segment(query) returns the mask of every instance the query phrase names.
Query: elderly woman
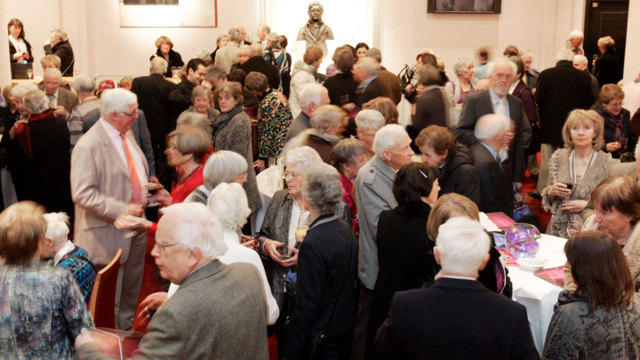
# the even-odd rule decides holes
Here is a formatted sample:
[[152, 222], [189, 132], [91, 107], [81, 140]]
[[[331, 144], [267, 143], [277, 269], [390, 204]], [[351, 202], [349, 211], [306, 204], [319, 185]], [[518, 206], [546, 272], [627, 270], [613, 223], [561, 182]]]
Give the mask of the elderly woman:
[[226, 34], [220, 34], [216, 39], [216, 49], [212, 52], [210, 56], [212, 61], [215, 63], [215, 56], [218, 50], [227, 45], [229, 40], [228, 39], [228, 35]]
[[420, 151], [422, 162], [435, 167], [439, 169], [439, 179], [440, 191], [439, 195], [443, 195], [449, 193], [457, 193], [467, 197], [479, 205], [481, 200], [480, 180], [477, 172], [474, 166], [474, 160], [473, 153], [465, 146], [456, 142], [455, 137], [448, 128], [435, 125], [431, 125], [421, 131], [415, 141]]
[[33, 63], [33, 58], [30, 43], [25, 39], [25, 35], [23, 23], [18, 18], [12, 18], [8, 24], [10, 58], [10, 62], [15, 63]]
[[294, 118], [298, 116], [302, 110], [300, 104], [298, 97], [302, 90], [305, 84], [309, 83], [318, 82], [318, 78], [317, 71], [322, 61], [323, 54], [321, 48], [314, 46], [310, 46], [305, 51], [303, 57], [303, 61], [297, 61], [294, 65], [294, 67], [291, 72], [291, 80], [289, 102], [290, 109]]
[[[191, 96], [192, 104], [188, 109], [184, 111], [181, 115], [188, 112], [193, 112], [204, 115], [206, 116], [209, 122], [209, 126], [212, 126], [216, 118], [220, 113], [218, 110], [211, 106], [211, 97], [209, 89], [203, 86], [198, 85], [193, 88]], [[208, 135], [211, 131], [209, 128]]]
[[542, 202], [544, 209], [552, 214], [547, 230], [548, 234], [567, 238], [571, 232], [579, 231], [582, 226], [582, 213], [588, 203], [589, 197], [592, 191], [600, 182], [606, 178], [609, 165], [618, 161], [612, 159], [611, 155], [601, 150], [603, 143], [603, 118], [592, 110], [587, 111], [577, 109], [570, 113], [563, 127], [562, 132], [565, 148], [559, 149], [552, 155], [549, 165], [549, 181], [542, 193]]
[[343, 192], [342, 200], [350, 209], [353, 220], [353, 229], [355, 234], [358, 235], [357, 208], [355, 201], [355, 188], [354, 184], [360, 168], [366, 163], [368, 159], [366, 151], [366, 145], [362, 141], [355, 139], [342, 139], [334, 146], [331, 155], [331, 164], [337, 169], [340, 174], [340, 179], [344, 193]]
[[245, 63], [251, 56], [251, 47], [248, 45], [240, 45], [242, 46], [238, 47], [237, 53], [237, 57], [238, 61], [232, 68], [236, 68], [236, 67]]
[[607, 152], [611, 153], [614, 158], [620, 158], [624, 156], [626, 161], [633, 161], [633, 157], [628, 156], [627, 152], [632, 152], [636, 145], [638, 138], [631, 130], [630, 112], [626, 109], [622, 108], [622, 102], [625, 95], [622, 89], [617, 84], [605, 84], [600, 90], [600, 102], [592, 108], [604, 119], [604, 145], [602, 149]]
[[268, 78], [263, 74], [259, 72], [250, 72], [245, 79], [245, 85], [246, 89], [256, 94], [259, 101], [257, 110], [258, 130], [258, 168], [262, 170], [270, 159], [274, 161], [278, 158], [282, 150], [292, 118], [291, 112], [282, 94], [270, 88]]
[[342, 47], [337, 49], [334, 55], [335, 59], [336, 71], [331, 77], [327, 78], [323, 85], [328, 89], [329, 96], [331, 104], [345, 108], [348, 112], [355, 105], [348, 105], [355, 103], [356, 91], [358, 85], [353, 76], [352, 71], [354, 60], [353, 54], [349, 48]]
[[559, 294], [558, 301], [554, 308], [554, 314], [548, 327], [542, 359], [640, 359], [640, 295], [635, 293], [633, 277], [630, 273], [622, 249], [611, 235], [598, 231], [588, 231], [576, 235], [567, 241], [564, 247], [571, 274], [577, 285], [576, 290], [565, 290]]
[[386, 122], [384, 117], [378, 110], [362, 110], [357, 115], [355, 119], [356, 125], [357, 126], [356, 131], [359, 139], [364, 142], [367, 150], [367, 158], [371, 158], [375, 155], [375, 151], [373, 149], [373, 144], [375, 136], [378, 130], [385, 126]]
[[433, 254], [434, 243], [427, 241], [426, 227], [429, 214], [438, 197], [439, 187], [436, 167], [421, 163], [412, 162], [402, 167], [397, 173], [393, 186], [393, 194], [399, 205], [393, 209], [383, 211], [379, 218], [376, 238], [379, 270], [374, 289], [368, 326], [367, 343], [367, 353], [374, 359], [373, 342], [377, 330], [387, 317], [394, 292], [424, 287], [432, 283], [439, 269]]
[[[200, 129], [204, 132], [208, 139], [211, 139], [212, 129], [212, 124], [207, 116], [200, 113], [194, 112], [185, 111], [178, 117], [177, 121], [177, 129], [187, 126], [191, 126], [196, 127]], [[203, 159], [203, 164], [208, 159], [208, 155]], [[212, 145], [209, 152], [212, 153]]]
[[0, 332], [3, 338], [0, 347], [3, 358], [75, 359], [74, 340], [84, 327], [93, 328], [92, 319], [83, 300], [83, 295], [70, 272], [60, 268], [47, 265], [40, 261], [47, 225], [43, 217], [44, 208], [32, 202], [20, 202], [5, 209], [0, 215], [0, 294]]
[[185, 200], [185, 202], [198, 202], [206, 204], [211, 191], [221, 183], [230, 183], [234, 182], [243, 185], [246, 183], [248, 175], [248, 165], [245, 158], [234, 151], [220, 150], [212, 154], [204, 165], [203, 176], [204, 180], [203, 185], [197, 187]]
[[475, 92], [475, 77], [474, 64], [472, 59], [466, 56], [462, 56], [457, 58], [453, 66], [454, 75], [456, 75], [454, 79], [450, 81], [445, 85], [445, 89], [453, 106], [462, 106], [467, 96]]
[[438, 86], [440, 79], [440, 71], [436, 67], [429, 65], [422, 65], [417, 68], [417, 72], [419, 84], [423, 85], [425, 88], [421, 95], [416, 99], [416, 110], [412, 120], [412, 130], [408, 132], [413, 140], [420, 131], [430, 125], [437, 125], [447, 127], [451, 125], [449, 120], [450, 106], [450, 102], [446, 93], [442, 87]]
[[[479, 210], [477, 205], [469, 199], [461, 195], [454, 193], [449, 193], [440, 197], [436, 203], [432, 206], [427, 225], [427, 234], [430, 241], [434, 242], [437, 237], [439, 227], [448, 220], [455, 217], [467, 217], [475, 221], [479, 221]], [[512, 285], [505, 266], [500, 259], [501, 255], [493, 245], [489, 252], [490, 256], [489, 261], [483, 270], [479, 272], [478, 279], [487, 289], [510, 298], [512, 294]]]
[[610, 36], [605, 36], [598, 39], [597, 43], [600, 55], [594, 62], [594, 74], [598, 81], [601, 87], [607, 84], [616, 84], [622, 77], [621, 69], [616, 51], [614, 39]]
[[[221, 113], [214, 122], [213, 127], [213, 145], [215, 150], [227, 150], [234, 151], [243, 156], [248, 164], [253, 164], [253, 156], [251, 140], [251, 123], [249, 118], [244, 111], [243, 102], [242, 88], [238, 83], [226, 82], [216, 88], [215, 95], [217, 99]], [[257, 186], [255, 170], [253, 166], [249, 166], [247, 173], [248, 177], [244, 186], [249, 202], [250, 207], [253, 212], [257, 211], [261, 206], [260, 198]]]
[[88, 306], [96, 278], [97, 272], [93, 262], [86, 250], [75, 245], [68, 238], [69, 230], [69, 219], [68, 215], [62, 212], [56, 213], [48, 213], [43, 215], [47, 225], [46, 231], [41, 250], [41, 257], [44, 259], [51, 259], [54, 266], [68, 270], [72, 274], [84, 297], [85, 302]]
[[[335, 214], [341, 204], [342, 189], [340, 184], [338, 172], [330, 165], [319, 163], [309, 168], [304, 175], [302, 194], [304, 206], [309, 211], [310, 225], [299, 248], [297, 274], [298, 288], [294, 307], [286, 331], [286, 337], [282, 345], [281, 355], [288, 359], [335, 359], [348, 357], [356, 310], [357, 266], [358, 243], [348, 223], [338, 218]], [[322, 338], [322, 344], [311, 351], [306, 351], [317, 338]]]
[[386, 97], [377, 97], [363, 104], [363, 110], [376, 110], [382, 114], [385, 120], [385, 124], [398, 124], [399, 113], [397, 107], [390, 98]]
[[173, 50], [174, 45], [170, 38], [166, 36], [161, 36], [155, 41], [155, 45], [157, 49], [156, 53], [151, 56], [150, 60], [157, 56], [162, 58], [167, 61], [168, 65], [166, 72], [164, 75], [166, 77], [172, 77], [172, 68], [181, 67], [185, 65], [179, 53]]
[[69, 77], [74, 75], [73, 69], [75, 60], [73, 51], [66, 32], [60, 29], [54, 29], [50, 35], [49, 42], [44, 47], [45, 55], [55, 55], [59, 57], [61, 61], [61, 65], [59, 69], [63, 75]]
[[308, 130], [305, 134], [299, 135], [302, 137], [301, 145], [311, 147], [317, 151], [325, 163], [331, 163], [331, 152], [334, 146], [339, 140], [345, 128], [346, 122], [346, 113], [340, 108], [334, 105], [324, 105], [317, 108], [313, 113], [311, 117], [311, 123], [312, 129]]

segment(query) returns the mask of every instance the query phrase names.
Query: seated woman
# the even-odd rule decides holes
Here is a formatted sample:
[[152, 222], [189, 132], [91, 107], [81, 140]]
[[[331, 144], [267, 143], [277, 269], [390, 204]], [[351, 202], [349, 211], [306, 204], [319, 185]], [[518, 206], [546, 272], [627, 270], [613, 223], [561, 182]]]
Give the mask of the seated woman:
[[569, 237], [569, 233], [579, 231], [582, 226], [582, 213], [588, 203], [589, 197], [592, 191], [606, 176], [608, 168], [614, 161], [610, 155], [601, 150], [603, 142], [603, 122], [602, 117], [592, 110], [587, 111], [577, 109], [570, 113], [563, 127], [562, 132], [565, 148], [559, 149], [552, 155], [549, 165], [549, 182], [542, 192], [542, 203], [545, 210], [550, 211], [552, 215], [546, 233], [565, 238]]
[[[181, 115], [188, 112], [193, 112], [204, 115], [206, 116], [210, 124], [210, 128], [215, 120], [215, 118], [221, 113], [217, 110], [211, 106], [211, 97], [209, 89], [203, 86], [198, 85], [193, 88], [191, 96], [192, 104], [188, 109], [184, 111]], [[211, 134], [211, 130], [209, 129], [208, 133]]]
[[378, 130], [385, 126], [385, 118], [378, 110], [362, 110], [356, 116], [355, 120], [357, 128], [356, 129], [358, 139], [364, 142], [367, 150], [367, 158], [370, 159], [375, 155], [373, 148], [373, 141]]
[[367, 335], [367, 356], [375, 357], [373, 343], [377, 329], [381, 326], [388, 314], [392, 298], [395, 292], [424, 287], [432, 284], [439, 269], [433, 254], [434, 243], [427, 241], [426, 225], [432, 207], [436, 202], [440, 188], [438, 184], [437, 169], [427, 164], [412, 162], [402, 167], [398, 172], [393, 185], [393, 194], [398, 203], [396, 208], [384, 211], [380, 214], [376, 239], [379, 271], [373, 292]]
[[[298, 262], [297, 273], [297, 290], [294, 307], [286, 329], [286, 337], [282, 344], [281, 356], [290, 359], [308, 359], [312, 358], [327, 359], [348, 358], [357, 305], [356, 304], [358, 243], [348, 223], [339, 218], [335, 215], [341, 204], [342, 189], [340, 184], [338, 172], [328, 164], [317, 163], [306, 170], [302, 184], [302, 194], [304, 207], [309, 210], [310, 224], [297, 253]], [[322, 344], [311, 353], [305, 353], [314, 338], [324, 337]]]
[[340, 139], [341, 135], [345, 129], [346, 119], [346, 113], [340, 108], [334, 105], [324, 105], [317, 108], [313, 113], [310, 120], [312, 128], [300, 134], [301, 146], [308, 146], [316, 150], [325, 163], [331, 163], [331, 153], [334, 146]]
[[62, 212], [56, 213], [48, 213], [43, 215], [47, 225], [45, 236], [41, 253], [42, 259], [51, 259], [53, 266], [69, 270], [81, 290], [84, 297], [85, 303], [88, 307], [97, 273], [93, 262], [87, 251], [75, 245], [68, 239], [69, 229], [69, 218], [67, 214]]
[[420, 149], [422, 162], [435, 167], [439, 168], [439, 184], [441, 189], [439, 195], [443, 195], [449, 193], [457, 193], [467, 197], [479, 206], [481, 199], [480, 181], [477, 171], [474, 166], [474, 162], [473, 153], [465, 146], [456, 142], [455, 137], [449, 129], [441, 126], [431, 125], [421, 131], [415, 141], [416, 146]]
[[157, 56], [161, 57], [167, 61], [168, 65], [166, 73], [163, 75], [166, 77], [172, 77], [172, 68], [181, 68], [184, 64], [180, 54], [172, 49], [174, 45], [170, 38], [166, 36], [161, 36], [155, 41], [155, 45], [157, 49], [156, 53], [151, 56], [150, 60]]
[[640, 359], [640, 296], [634, 292], [634, 281], [629, 269], [624, 255], [618, 243], [611, 235], [598, 231], [586, 231], [576, 235], [567, 241], [564, 248], [571, 274], [577, 286], [576, 290], [565, 290], [560, 293], [549, 326], [541, 359]]
[[4, 358], [70, 359], [75, 358], [73, 339], [80, 334], [82, 328], [93, 328], [93, 322], [84, 302], [82, 293], [72, 275], [69, 271], [42, 263], [40, 259], [45, 240], [46, 223], [43, 217], [45, 208], [32, 202], [19, 202], [5, 209], [0, 215], [0, 292], [0, 332], [2, 339], [0, 350]]
[[376, 110], [382, 114], [385, 120], [385, 124], [398, 124], [399, 113], [396, 106], [390, 98], [386, 97], [377, 97], [363, 104], [363, 110], [369, 109]]
[[350, 209], [353, 220], [353, 229], [355, 234], [358, 235], [357, 209], [355, 199], [355, 188], [354, 183], [359, 170], [367, 161], [366, 146], [362, 141], [355, 139], [341, 139], [333, 148], [331, 158], [331, 164], [337, 169], [340, 174], [340, 179], [344, 193], [343, 192], [342, 200]]
[[628, 153], [634, 151], [638, 137], [631, 129], [630, 112], [626, 109], [622, 108], [622, 102], [625, 95], [620, 86], [613, 84], [605, 84], [600, 90], [600, 102], [592, 108], [604, 119], [604, 145], [602, 149], [607, 152], [611, 153], [614, 158], [619, 158], [623, 157], [628, 161], [633, 161], [633, 159]]
[[450, 108], [450, 102], [446, 93], [442, 87], [438, 86], [440, 79], [440, 71], [436, 67], [429, 65], [422, 65], [417, 68], [419, 83], [425, 87], [421, 95], [417, 98], [415, 114], [412, 118], [412, 124], [407, 129], [411, 139], [415, 139], [421, 130], [430, 125], [437, 125], [447, 127], [451, 125], [449, 118]]
[[[477, 205], [469, 199], [461, 195], [454, 193], [449, 193], [440, 197], [431, 210], [427, 224], [427, 233], [430, 240], [435, 243], [438, 233], [439, 226], [444, 223], [450, 218], [463, 216], [479, 222], [479, 210]], [[493, 245], [490, 251], [490, 259], [484, 269], [479, 272], [478, 280], [488, 289], [505, 296], [511, 299], [512, 291], [512, 285], [505, 266], [500, 259], [500, 254]]]

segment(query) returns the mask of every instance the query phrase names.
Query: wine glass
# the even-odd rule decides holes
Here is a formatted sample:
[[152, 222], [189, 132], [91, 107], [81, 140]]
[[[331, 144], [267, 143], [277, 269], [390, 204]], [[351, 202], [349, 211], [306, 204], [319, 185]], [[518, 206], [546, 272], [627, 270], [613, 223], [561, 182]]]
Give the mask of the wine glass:
[[26, 73], [28, 77], [30, 80], [33, 79], [33, 69], [30, 68], [26, 70]]

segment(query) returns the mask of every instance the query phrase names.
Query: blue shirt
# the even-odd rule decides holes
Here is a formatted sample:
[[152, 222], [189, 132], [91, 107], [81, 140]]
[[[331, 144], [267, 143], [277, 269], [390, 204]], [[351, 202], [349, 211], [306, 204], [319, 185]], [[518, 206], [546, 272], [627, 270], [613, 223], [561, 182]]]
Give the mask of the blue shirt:
[[[500, 98], [492, 89], [488, 89], [491, 97], [491, 102], [495, 113], [497, 106], [498, 102], [503, 101], [505, 102], [508, 118], [511, 119], [509, 105], [509, 103], [506, 95], [502, 98]], [[500, 115], [502, 114], [497, 114]]]

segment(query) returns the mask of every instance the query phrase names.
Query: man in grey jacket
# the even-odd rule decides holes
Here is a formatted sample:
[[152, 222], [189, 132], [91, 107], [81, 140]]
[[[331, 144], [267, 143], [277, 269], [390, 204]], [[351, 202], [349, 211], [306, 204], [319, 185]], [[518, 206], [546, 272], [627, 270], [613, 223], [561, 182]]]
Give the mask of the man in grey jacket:
[[402, 126], [395, 124], [391, 124], [383, 127], [376, 133], [373, 144], [374, 155], [359, 171], [356, 180], [356, 202], [360, 227], [358, 257], [358, 276], [363, 286], [361, 290], [356, 321], [352, 354], [354, 358], [359, 359], [364, 357], [364, 348], [373, 291], [378, 273], [378, 262], [376, 238], [378, 219], [382, 211], [391, 209], [397, 206], [397, 202], [393, 194], [392, 189], [396, 174], [399, 169], [410, 162], [414, 153], [411, 148], [411, 139]]

